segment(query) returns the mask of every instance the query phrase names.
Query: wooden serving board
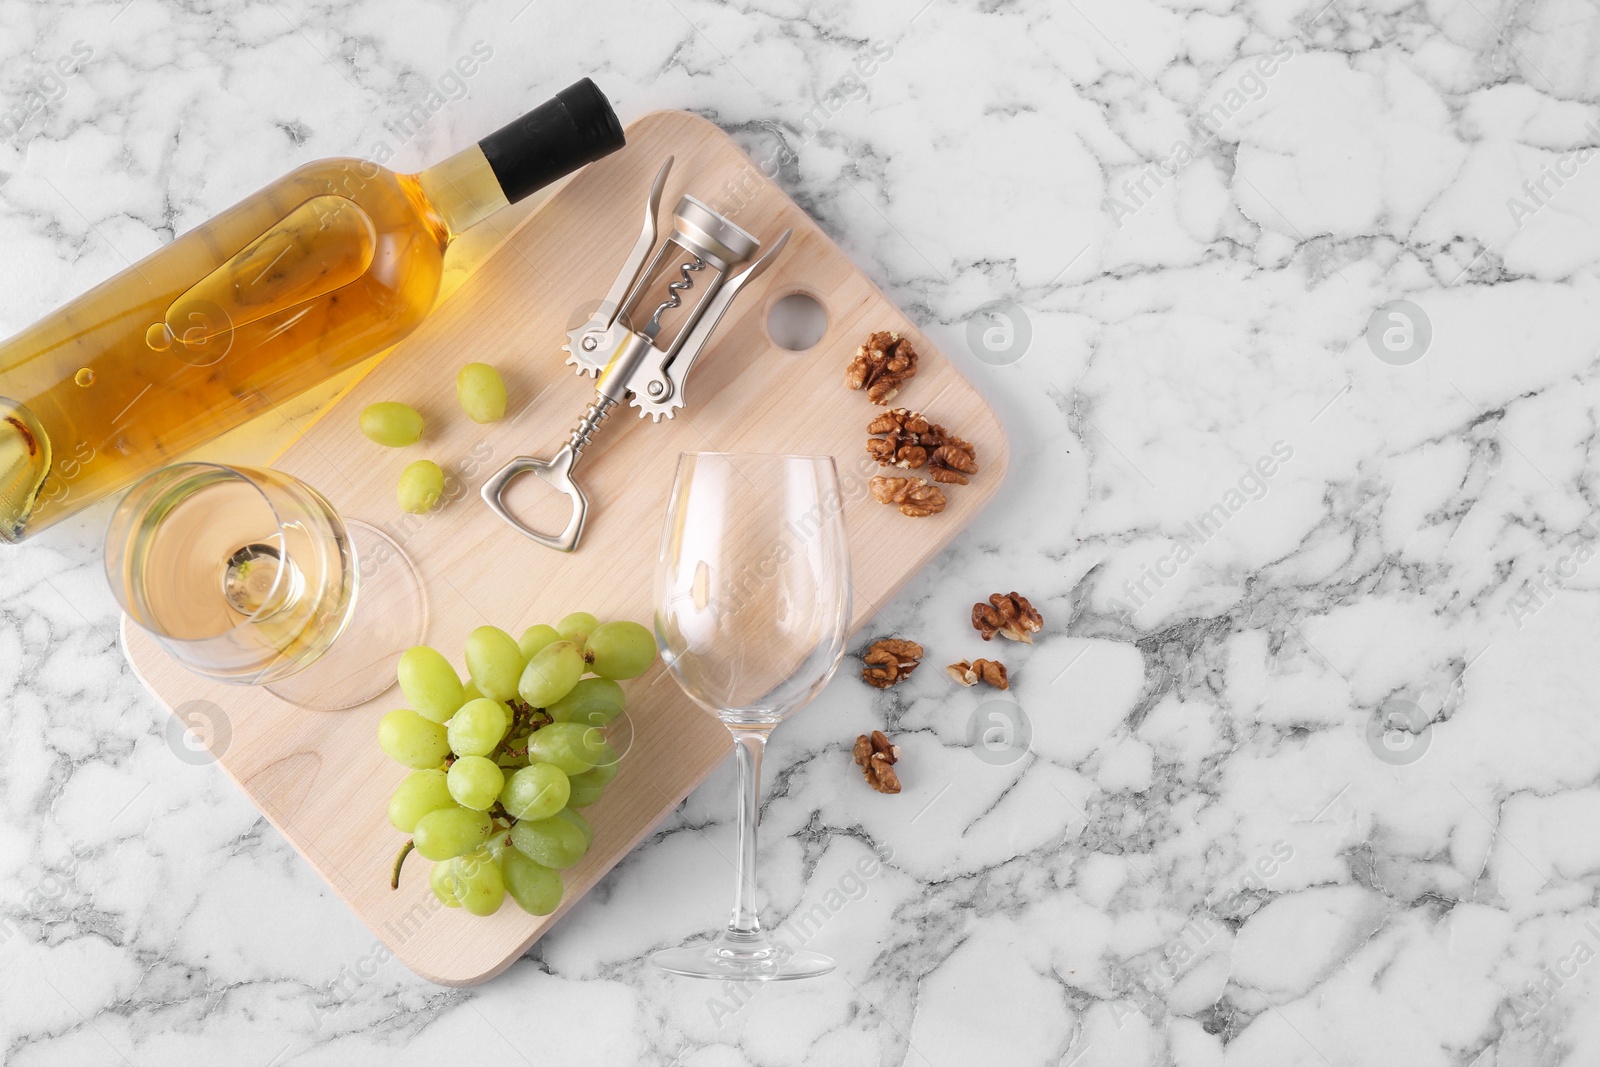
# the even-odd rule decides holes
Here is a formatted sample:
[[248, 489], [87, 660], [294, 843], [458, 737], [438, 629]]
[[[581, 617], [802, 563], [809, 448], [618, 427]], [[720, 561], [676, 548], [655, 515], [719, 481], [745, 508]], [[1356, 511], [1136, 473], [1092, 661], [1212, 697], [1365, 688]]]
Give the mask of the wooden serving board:
[[[1007, 468], [1007, 443], [998, 419], [978, 393], [822, 231], [713, 124], [685, 112], [656, 112], [629, 127], [626, 149], [585, 169], [532, 215], [424, 325], [333, 404], [273, 464], [324, 492], [344, 516], [384, 528], [403, 545], [421, 573], [431, 603], [427, 640], [464, 669], [459, 648], [470, 629], [489, 622], [514, 633], [576, 610], [648, 623], [660, 527], [680, 450], [833, 454], [839, 462], [853, 559], [856, 629], [953, 538], [997, 492]], [[391, 859], [404, 838], [387, 824], [387, 797], [406, 772], [381, 754], [374, 737], [377, 719], [404, 701], [396, 688], [350, 712], [315, 713], [289, 705], [260, 689], [215, 684], [179, 668], [142, 630], [124, 621], [125, 649], [139, 677], [170, 710], [204, 700], [224, 710], [231, 736], [213, 752], [224, 769], [398, 959], [429, 980], [450, 986], [478, 983], [500, 973], [691, 792], [731, 750], [725, 729], [683, 695], [659, 665], [626, 685], [633, 738], [617, 780], [587, 813], [596, 831], [586, 860], [565, 873], [561, 911], [541, 920], [510, 903], [488, 919], [438, 907], [428, 890], [427, 864], [412, 858], [398, 892], [388, 888]], [[638, 233], [649, 183], [668, 154], [677, 157], [662, 203], [663, 238], [679, 195], [694, 194], [769, 244], [787, 226], [796, 234], [774, 267], [740, 296], [688, 381], [688, 407], [673, 420], [654, 423], [618, 407], [584, 456], [578, 475], [592, 502], [584, 541], [570, 556], [531, 543], [491, 514], [477, 493], [485, 478], [514, 455], [552, 455], [593, 395], [593, 382], [563, 365], [565, 333], [603, 297]], [[866, 480], [880, 471], [865, 454], [866, 424], [881, 410], [844, 385], [844, 367], [868, 332], [895, 329], [915, 343], [922, 362], [895, 402], [919, 409], [975, 444], [982, 471], [969, 486], [948, 486], [949, 508], [938, 516], [912, 520], [869, 497]], [[459, 367], [472, 360], [493, 362], [507, 379], [512, 402], [505, 421], [481, 427], [459, 413], [452, 386]], [[799, 354], [774, 345], [765, 327], [772, 303], [797, 290], [810, 293], [827, 309], [828, 331], [815, 348]], [[424, 413], [429, 430], [422, 443], [394, 452], [373, 445], [358, 433], [357, 413], [379, 399], [408, 401]], [[453, 474], [454, 498], [420, 520], [400, 513], [393, 489], [402, 466], [429, 457]], [[548, 530], [561, 527], [542, 483], [523, 477], [507, 501]]]

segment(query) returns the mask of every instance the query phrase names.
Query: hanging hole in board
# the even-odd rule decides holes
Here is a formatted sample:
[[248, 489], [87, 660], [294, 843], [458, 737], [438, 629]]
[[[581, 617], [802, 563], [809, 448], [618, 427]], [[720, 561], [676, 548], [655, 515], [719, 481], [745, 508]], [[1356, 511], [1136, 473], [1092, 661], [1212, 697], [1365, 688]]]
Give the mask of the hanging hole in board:
[[817, 298], [806, 292], [796, 291], [784, 296], [773, 303], [768, 312], [766, 323], [768, 335], [775, 344], [788, 351], [801, 352], [814, 348], [826, 333], [828, 326], [828, 318], [826, 310]]

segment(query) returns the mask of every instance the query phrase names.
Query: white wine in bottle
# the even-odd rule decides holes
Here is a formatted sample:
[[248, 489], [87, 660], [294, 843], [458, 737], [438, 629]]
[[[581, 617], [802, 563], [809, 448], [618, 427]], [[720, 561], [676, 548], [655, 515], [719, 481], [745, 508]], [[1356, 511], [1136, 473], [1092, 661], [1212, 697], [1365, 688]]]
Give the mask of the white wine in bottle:
[[69, 304], [0, 346], [0, 540], [17, 542], [407, 336], [434, 308], [445, 250], [454, 238], [494, 212], [624, 145], [621, 127], [605, 96], [586, 78], [484, 140], [415, 175], [400, 174], [358, 159], [329, 159], [308, 163]]

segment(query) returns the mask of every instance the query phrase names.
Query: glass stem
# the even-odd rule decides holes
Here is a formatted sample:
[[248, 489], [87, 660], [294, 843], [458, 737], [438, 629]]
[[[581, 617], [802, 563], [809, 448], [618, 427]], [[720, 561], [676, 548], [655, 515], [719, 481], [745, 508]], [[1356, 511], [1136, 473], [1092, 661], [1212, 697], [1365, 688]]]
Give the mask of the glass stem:
[[737, 821], [738, 849], [736, 894], [727, 935], [734, 940], [756, 942], [764, 940], [759, 924], [756, 877], [762, 757], [767, 739], [766, 730], [732, 729], [735, 745], [739, 796]]

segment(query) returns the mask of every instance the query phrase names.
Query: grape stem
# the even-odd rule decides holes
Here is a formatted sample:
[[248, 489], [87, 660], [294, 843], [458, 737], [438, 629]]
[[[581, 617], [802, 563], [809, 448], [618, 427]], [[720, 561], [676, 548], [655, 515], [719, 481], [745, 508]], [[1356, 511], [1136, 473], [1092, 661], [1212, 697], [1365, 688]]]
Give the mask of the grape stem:
[[511, 726], [505, 737], [510, 738], [519, 735], [525, 728], [530, 732], [550, 723], [554, 720], [542, 709], [535, 708], [518, 698], [512, 698], [508, 703], [514, 713]]
[[399, 883], [402, 867], [407, 857], [414, 849], [414, 839], [408, 839], [400, 850], [393, 864], [391, 876], [391, 889], [396, 891], [399, 887]]

